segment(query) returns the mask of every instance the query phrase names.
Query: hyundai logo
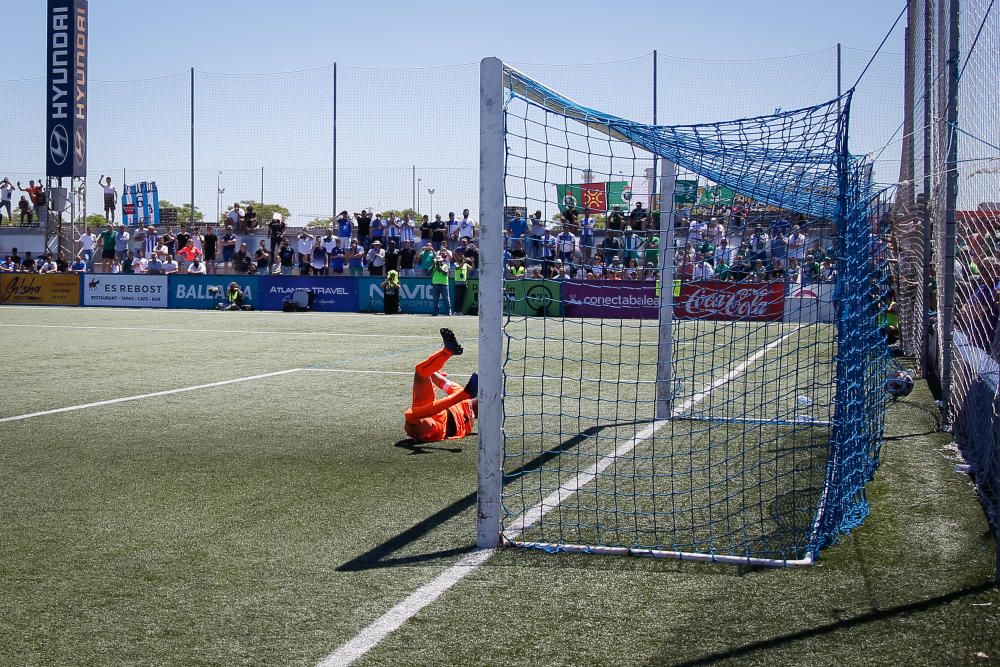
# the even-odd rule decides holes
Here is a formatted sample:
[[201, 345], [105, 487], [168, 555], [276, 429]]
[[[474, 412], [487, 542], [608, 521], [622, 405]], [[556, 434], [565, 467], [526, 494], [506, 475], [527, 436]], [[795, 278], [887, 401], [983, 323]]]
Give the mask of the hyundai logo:
[[75, 131], [74, 154], [75, 164], [82, 167], [86, 161], [86, 139], [84, 125], [78, 125]]
[[63, 125], [56, 125], [53, 129], [49, 141], [50, 158], [55, 165], [62, 165], [68, 157], [69, 149], [69, 138], [66, 129]]

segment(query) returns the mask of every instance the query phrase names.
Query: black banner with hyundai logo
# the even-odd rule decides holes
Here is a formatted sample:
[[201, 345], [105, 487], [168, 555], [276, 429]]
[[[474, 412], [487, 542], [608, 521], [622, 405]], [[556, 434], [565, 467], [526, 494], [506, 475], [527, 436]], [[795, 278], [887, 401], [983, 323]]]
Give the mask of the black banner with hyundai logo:
[[50, 177], [82, 177], [86, 175], [87, 157], [87, 118], [88, 108], [87, 85], [88, 35], [88, 0], [48, 0], [47, 15], [47, 91], [46, 174]]

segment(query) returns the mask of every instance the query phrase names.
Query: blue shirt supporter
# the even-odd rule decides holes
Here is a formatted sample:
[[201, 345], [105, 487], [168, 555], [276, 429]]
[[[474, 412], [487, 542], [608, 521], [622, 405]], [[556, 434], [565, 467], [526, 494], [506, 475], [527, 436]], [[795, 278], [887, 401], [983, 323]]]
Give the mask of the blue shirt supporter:
[[332, 249], [329, 254], [330, 256], [329, 266], [332, 273], [344, 273], [344, 260], [345, 252], [343, 248], [337, 246]]
[[526, 220], [520, 217], [516, 217], [511, 220], [509, 225], [510, 229], [511, 240], [523, 240], [527, 231], [528, 225]]
[[352, 222], [348, 219], [338, 219], [338, 236], [342, 238], [350, 238], [353, 234], [353, 227]]

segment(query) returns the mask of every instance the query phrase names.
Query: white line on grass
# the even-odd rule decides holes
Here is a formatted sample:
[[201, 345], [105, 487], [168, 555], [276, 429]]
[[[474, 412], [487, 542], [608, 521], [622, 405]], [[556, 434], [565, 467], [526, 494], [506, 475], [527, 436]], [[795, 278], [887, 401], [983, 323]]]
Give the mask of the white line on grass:
[[[359, 634], [318, 663], [318, 667], [336, 667], [350, 665], [380, 643], [387, 636], [488, 560], [495, 550], [487, 549], [476, 551], [450, 567], [363, 629]], [[619, 457], [625, 456], [639, 444], [653, 436], [668, 420], [658, 420], [651, 424], [629, 441], [621, 445], [588, 470], [577, 474], [573, 481], [565, 483], [541, 502], [522, 516], [521, 527], [505, 537], [512, 539], [528, 528], [593, 479]], [[741, 375], [751, 366], [802, 328], [797, 326], [790, 332], [760, 349], [726, 375], [716, 380], [675, 409], [675, 414], [689, 409], [706, 398], [717, 388]]]
[[0, 423], [18, 421], [43, 416], [81, 410], [91, 408], [181, 393], [216, 387], [299, 372], [304, 369], [295, 368], [285, 370], [227, 380], [168, 390], [82, 404], [53, 409], [10, 417], [0, 418]]
[[[226, 329], [204, 329], [153, 327], [138, 327], [86, 325], [55, 325], [0, 323], [4, 327], [56, 329], [120, 331], [131, 331], [183, 333], [251, 334], [272, 335], [366, 338], [439, 339], [439, 335], [395, 334], [378, 334], [331, 332], [319, 331], [315, 332], [301, 331], [234, 330]], [[468, 341], [477, 339], [464, 339]]]

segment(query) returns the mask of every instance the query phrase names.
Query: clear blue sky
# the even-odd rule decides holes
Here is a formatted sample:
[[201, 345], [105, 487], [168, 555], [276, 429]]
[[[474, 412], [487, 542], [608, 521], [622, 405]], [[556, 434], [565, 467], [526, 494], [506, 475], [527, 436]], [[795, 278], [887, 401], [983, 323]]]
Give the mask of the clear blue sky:
[[[658, 1], [614, 3], [583, 0], [575, 2], [342, 2], [326, 0], [236, 1], [202, 0], [91, 0], [92, 77], [100, 79], [142, 78], [178, 72], [191, 66], [208, 71], [240, 73], [296, 70], [334, 62], [373, 67], [409, 67], [476, 62], [491, 54], [515, 62], [584, 63], [624, 59], [657, 49], [665, 55], [701, 59], [759, 59], [815, 51], [839, 42], [856, 49], [874, 49], [904, 5], [903, 0], [783, 0]], [[4, 34], [3, 62], [7, 71], [23, 77], [43, 74], [44, 0], [6, 0], [3, 14]], [[902, 51], [902, 30], [887, 44], [890, 51]]]
[[[835, 95], [834, 44], [844, 43], [845, 88], [850, 85], [903, 7], [903, 0], [775, 1], [661, 2], [395, 2], [159, 0], [90, 0], [90, 74], [89, 170], [128, 181], [156, 180], [163, 199], [189, 201], [189, 67], [197, 69], [196, 205], [210, 217], [236, 200], [258, 199], [285, 204], [298, 222], [345, 208], [396, 208], [417, 203], [414, 184], [435, 187], [435, 212], [477, 207], [477, 61], [496, 55], [585, 104], [642, 122], [651, 122], [651, 51], [659, 51], [659, 123], [678, 124], [739, 118], [826, 101]], [[41, 174], [44, 144], [44, 0], [5, 0], [0, 96], [20, 103], [5, 105], [0, 120], [10, 130], [0, 160], [0, 171], [25, 180]], [[888, 140], [902, 119], [902, 23], [855, 99], [851, 147], [857, 152], [873, 151]], [[332, 201], [332, 68], [337, 62], [337, 202]], [[896, 180], [898, 143], [877, 169], [883, 180]], [[88, 207], [99, 211], [101, 203], [93, 188]], [[297, 72], [286, 76], [250, 76], [277, 72]]]

